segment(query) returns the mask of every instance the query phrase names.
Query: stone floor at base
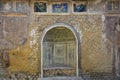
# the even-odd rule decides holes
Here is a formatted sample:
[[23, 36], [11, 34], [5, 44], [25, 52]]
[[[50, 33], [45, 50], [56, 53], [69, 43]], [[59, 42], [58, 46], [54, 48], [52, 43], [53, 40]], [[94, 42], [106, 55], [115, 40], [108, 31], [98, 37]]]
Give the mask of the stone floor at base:
[[51, 78], [40, 78], [37, 80], [85, 80], [80, 77], [53, 77]]

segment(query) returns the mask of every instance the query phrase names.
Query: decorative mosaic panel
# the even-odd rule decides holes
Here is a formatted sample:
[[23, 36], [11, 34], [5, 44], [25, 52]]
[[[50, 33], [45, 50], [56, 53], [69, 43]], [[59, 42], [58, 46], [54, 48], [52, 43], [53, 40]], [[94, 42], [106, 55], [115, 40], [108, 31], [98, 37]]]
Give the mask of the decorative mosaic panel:
[[0, 12], [8, 12], [12, 13], [15, 12], [22, 12], [23, 13], [27, 11], [28, 6], [27, 2], [23, 1], [18, 1], [14, 2], [10, 1], [9, 2], [1, 1], [0, 4]]
[[34, 5], [34, 12], [47, 12], [47, 4], [44, 2], [35, 2]]
[[5, 2], [1, 1], [0, 4], [0, 12], [4, 12], [2, 11], [8, 12], [12, 10], [13, 6], [11, 2]]
[[106, 7], [108, 12], [119, 12], [120, 10], [120, 1], [110, 1], [108, 2]]
[[112, 10], [112, 2], [108, 2], [107, 8], [108, 10]]
[[74, 3], [73, 6], [74, 12], [85, 12], [86, 10], [86, 4], [84, 3]]
[[16, 2], [16, 12], [26, 12], [27, 8], [27, 6], [26, 2]]
[[55, 13], [67, 13], [68, 11], [68, 3], [53, 3], [52, 6], [52, 12]]

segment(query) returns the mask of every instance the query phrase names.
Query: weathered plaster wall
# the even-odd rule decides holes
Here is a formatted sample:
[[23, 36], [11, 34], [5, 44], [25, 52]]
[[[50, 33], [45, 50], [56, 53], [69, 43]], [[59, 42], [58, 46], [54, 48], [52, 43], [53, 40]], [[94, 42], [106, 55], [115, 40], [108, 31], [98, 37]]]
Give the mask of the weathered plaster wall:
[[[30, 27], [28, 22], [29, 17], [25, 16], [0, 16], [1, 23], [0, 28], [1, 32], [0, 37], [0, 47], [1, 53], [5, 54], [4, 53], [3, 51], [2, 53], [2, 50], [7, 49], [9, 53], [9, 62], [10, 64], [7, 68], [9, 72], [15, 72], [19, 73], [20, 72], [24, 72], [34, 74], [38, 71], [37, 64], [38, 62], [37, 58], [38, 60], [37, 56], [38, 52], [37, 51], [39, 50], [35, 50], [32, 46], [31, 48], [30, 40], [32, 40], [32, 34], [34, 37], [34, 33], [32, 33], [32, 30], [30, 30], [32, 27], [32, 23]], [[39, 46], [34, 47], [36, 48]]]
[[23, 73], [32, 74], [34, 75], [39, 72], [38, 64], [39, 64], [38, 60], [39, 58], [37, 57], [41, 56], [37, 54], [39, 54], [38, 50], [39, 46], [38, 47], [39, 42], [35, 42], [40, 38], [37, 37], [39, 33], [37, 32], [36, 32], [35, 28], [37, 27], [33, 27], [33, 25], [36, 26], [33, 24], [32, 23], [30, 27], [29, 25], [29, 29], [28, 31], [29, 35], [28, 35], [26, 43], [23, 45], [21, 45], [14, 49], [10, 50], [10, 67], [8, 69], [12, 72], [18, 72], [16, 73], [20, 72]]
[[0, 20], [1, 26], [0, 24], [1, 29], [0, 27], [1, 32], [0, 37], [1, 37], [0, 40], [1, 43], [0, 48], [5, 48], [3, 47], [10, 48], [14, 48], [16, 46], [24, 44], [24, 43], [27, 39], [27, 36], [28, 32], [27, 34], [28, 26], [28, 17], [26, 16], [19, 16], [21, 17], [17, 16], [16, 17], [14, 16], [0, 16]]
[[100, 15], [78, 15], [80, 16], [76, 15], [67, 15], [69, 16], [65, 15], [67, 16], [44, 16], [36, 17], [37, 22], [36, 24], [40, 32], [41, 31], [42, 33], [42, 29], [43, 30], [47, 27], [56, 23], [64, 23], [70, 25], [74, 27], [78, 33], [81, 39], [80, 38], [81, 46], [80, 44], [81, 48], [80, 50], [81, 54], [81, 64], [83, 73], [98, 72], [111, 72], [112, 68], [112, 54], [108, 54], [106, 51], [105, 46], [104, 44], [102, 34], [103, 36], [102, 29], [102, 19]]
[[[112, 70], [112, 54], [108, 53], [107, 52], [104, 42], [104, 40], [102, 30], [102, 20], [101, 15], [71, 15], [55, 16], [50, 15], [52, 16], [37, 16], [36, 19], [36, 23], [31, 23], [27, 32], [28, 32], [27, 40], [25, 43], [21, 45], [19, 44], [17, 48], [10, 50], [10, 65], [8, 69], [12, 72], [25, 72], [33, 74], [40, 71], [40, 52], [41, 54], [40, 45], [40, 38], [42, 35], [42, 31], [47, 27], [56, 23], [64, 23], [73, 26], [78, 33], [80, 37], [81, 55], [81, 61], [82, 73], [85, 74], [95, 72], [111, 72]], [[14, 38], [17, 39], [16, 41], [20, 39], [18, 38]], [[22, 29], [24, 29], [23, 27]]]
[[119, 69], [120, 63], [120, 15], [106, 15], [105, 20], [106, 18], [105, 23], [105, 31], [107, 43], [106, 44], [107, 49], [109, 53], [113, 53], [113, 64], [114, 66], [113, 67], [115, 71], [115, 72], [118, 76], [120, 73], [120, 67]]
[[[38, 21], [36, 25], [31, 29], [30, 34], [31, 35], [28, 39], [25, 45], [24, 43], [24, 46], [21, 46], [14, 50], [10, 51], [10, 65], [9, 70], [13, 72], [13, 71], [18, 72], [22, 72], [35, 73], [40, 70], [38, 70], [38, 56], [40, 56], [40, 52], [38, 52], [38, 49], [40, 45], [40, 36], [41, 32], [44, 28], [54, 24], [54, 23], [58, 23], [60, 22], [68, 24], [75, 27], [78, 32], [80, 37], [81, 37], [81, 64], [83, 73], [96, 72], [111, 72], [112, 62], [111, 54], [108, 55], [105, 51], [104, 44], [102, 41], [102, 27], [101, 16], [97, 15], [99, 16], [92, 15], [92, 16], [56, 16], [46, 16], [38, 17], [37, 20]], [[39, 66], [40, 68], [40, 65]]]
[[[29, 17], [25, 15], [23, 16], [16, 15], [14, 16], [7, 16], [9, 15], [0, 16], [0, 49], [8, 48], [10, 49], [9, 54], [10, 60], [10, 64], [8, 68], [7, 68], [9, 72], [14, 72], [18, 73], [21, 72], [31, 74], [35, 74], [39, 72], [40, 72], [41, 66], [40, 60], [41, 58], [41, 53], [40, 38], [42, 35], [43, 30], [47, 27], [53, 25], [57, 23], [64, 23], [74, 27], [75, 29], [78, 33], [80, 37], [80, 43], [81, 63], [82, 73], [84, 74], [98, 72], [110, 72], [111, 74], [113, 61], [112, 57], [113, 57], [111, 46], [112, 48], [112, 43], [108, 40], [106, 35], [103, 33], [104, 27], [102, 19], [104, 4], [100, 1], [102, 0], [95, 1], [97, 2], [92, 1], [88, 3], [89, 8], [87, 13], [80, 14], [56, 15], [38, 15], [30, 14]], [[95, 7], [91, 5], [93, 5], [94, 3]], [[98, 7], [101, 6], [103, 7]], [[91, 14], [86, 14], [89, 13]]]

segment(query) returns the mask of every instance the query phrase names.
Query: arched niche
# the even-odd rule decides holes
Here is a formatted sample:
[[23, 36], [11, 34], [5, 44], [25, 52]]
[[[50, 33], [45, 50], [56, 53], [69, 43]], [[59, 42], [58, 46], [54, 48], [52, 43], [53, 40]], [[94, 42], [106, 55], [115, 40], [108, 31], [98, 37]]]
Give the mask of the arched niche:
[[77, 34], [74, 28], [65, 24], [55, 24], [55, 25], [45, 28], [45, 30], [43, 32], [41, 39], [41, 76], [44, 77], [53, 77], [60, 76], [58, 77], [65, 76], [77, 76], [79, 75], [80, 61], [79, 52], [78, 47], [79, 49], [79, 44]]

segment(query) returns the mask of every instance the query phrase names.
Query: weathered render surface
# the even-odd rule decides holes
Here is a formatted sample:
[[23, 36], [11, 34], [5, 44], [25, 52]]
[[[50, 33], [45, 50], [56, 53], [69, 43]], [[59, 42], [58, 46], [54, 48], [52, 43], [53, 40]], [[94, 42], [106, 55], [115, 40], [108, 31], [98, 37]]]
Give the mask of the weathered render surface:
[[[119, 15], [110, 17], [110, 15], [106, 16], [108, 14], [104, 15], [105, 7], [105, 2], [101, 0], [97, 0], [95, 1], [89, 1], [88, 4], [88, 10], [86, 13], [76, 14], [72, 14], [72, 13], [65, 15], [56, 15], [52, 14], [44, 15], [37, 15], [32, 12], [32, 10], [27, 12], [29, 13], [27, 14], [10, 14], [0, 13], [0, 73], [1, 77], [4, 75], [11, 78], [18, 77], [27, 77], [23, 75], [35, 75], [33, 76], [28, 76], [29, 78], [33, 77], [37, 79], [36, 77], [40, 77], [41, 73], [41, 44], [40, 40], [44, 29], [57, 23], [63, 23], [72, 26], [77, 32], [79, 36], [80, 40], [80, 56], [81, 72], [79, 73], [86, 75], [90, 75], [94, 74], [101, 73], [113, 74], [114, 70], [116, 70], [117, 67], [117, 74], [120, 74], [120, 67], [119, 69], [120, 61], [120, 54], [119, 56], [120, 50], [120, 28], [118, 27], [116, 28], [112, 27], [120, 23], [120, 19]], [[35, 2], [33, 1], [28, 1], [29, 5], [29, 10], [32, 9], [32, 2]], [[118, 58], [114, 60], [115, 56], [117, 50]], [[8, 61], [7, 59], [2, 57], [6, 53], [7, 57]], [[114, 61], [118, 61], [119, 64], [118, 64]], [[113, 66], [117, 64], [119, 66]]]
[[[105, 47], [103, 40], [102, 33], [102, 20], [100, 15], [78, 15], [80, 16], [76, 15], [70, 15], [66, 16], [45, 16], [37, 17], [37, 21], [38, 21], [37, 25], [39, 30], [42, 31], [44, 28], [54, 24], [57, 22], [58, 23], [64, 23], [72, 26], [77, 30], [79, 35], [81, 39], [80, 38], [81, 54], [81, 65], [83, 73], [90, 72], [111, 72], [112, 60], [111, 62], [112, 58], [111, 60], [111, 53], [109, 56], [106, 52]], [[38, 39], [38, 44], [39, 42], [39, 37]], [[98, 62], [99, 61], [101, 62]]]

